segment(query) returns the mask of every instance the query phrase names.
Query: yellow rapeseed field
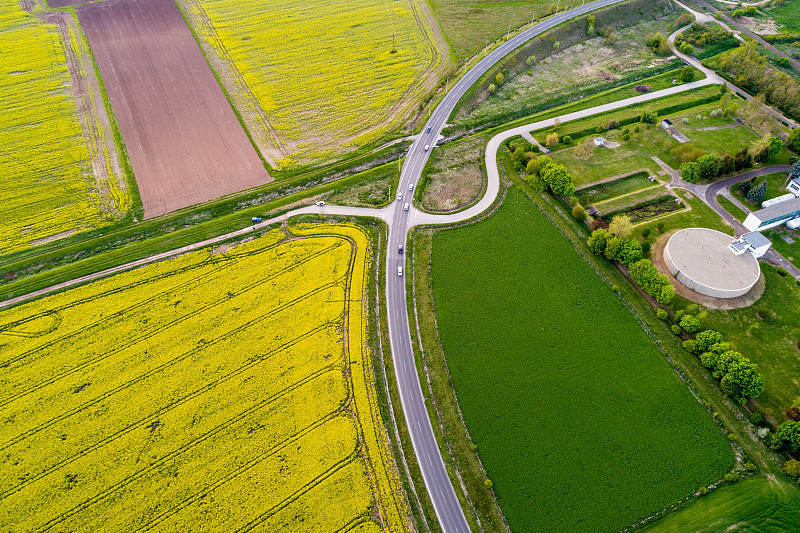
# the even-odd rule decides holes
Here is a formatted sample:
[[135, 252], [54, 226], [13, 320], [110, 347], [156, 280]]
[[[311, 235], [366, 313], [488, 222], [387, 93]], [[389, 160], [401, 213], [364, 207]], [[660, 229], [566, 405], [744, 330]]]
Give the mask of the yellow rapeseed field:
[[[309, 162], [372, 141], [396, 126], [404, 113], [420, 101], [432, 76], [438, 76], [443, 59], [432, 43], [421, 0], [361, 0], [321, 1], [273, 0], [267, 3], [259, 0], [183, 0], [182, 4], [199, 37], [240, 74], [245, 87], [236, 87], [236, 91], [249, 92], [263, 111], [263, 117], [268, 124], [263, 143], [273, 147], [267, 155], [276, 166], [285, 167], [296, 161]], [[224, 80], [235, 85], [238, 80]]]
[[119, 275], [0, 313], [0, 511], [0, 530], [22, 531], [386, 531], [404, 531], [406, 510], [375, 401], [371, 363], [366, 343], [366, 285], [371, 247], [363, 230], [351, 225], [300, 226], [301, 238], [288, 241], [278, 231], [224, 253], [199, 252]]
[[[67, 66], [64, 44], [55, 25], [46, 24], [39, 18], [20, 9], [20, 2], [3, 2], [0, 6], [0, 127], [0, 256], [28, 247], [32, 243], [61, 234], [83, 231], [105, 225], [109, 222], [109, 210], [96, 188], [89, 161], [89, 154], [78, 117]], [[129, 199], [124, 195], [116, 200], [127, 205]]]

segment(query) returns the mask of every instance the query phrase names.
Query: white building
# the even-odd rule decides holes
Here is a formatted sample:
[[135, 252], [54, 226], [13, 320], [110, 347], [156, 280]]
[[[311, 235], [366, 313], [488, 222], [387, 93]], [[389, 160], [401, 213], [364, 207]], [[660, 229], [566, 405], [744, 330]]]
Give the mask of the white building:
[[729, 248], [734, 254], [738, 256], [748, 251], [757, 259], [763, 256], [769, 249], [771, 245], [771, 242], [759, 232], [754, 231], [743, 235], [737, 240], [730, 243]]
[[787, 186], [787, 190], [792, 193], [797, 197], [800, 197], [800, 178], [796, 178], [796, 179], [791, 180]]
[[800, 216], [800, 197], [787, 201], [749, 213], [743, 224], [749, 231], [760, 231], [780, 225], [796, 217]]

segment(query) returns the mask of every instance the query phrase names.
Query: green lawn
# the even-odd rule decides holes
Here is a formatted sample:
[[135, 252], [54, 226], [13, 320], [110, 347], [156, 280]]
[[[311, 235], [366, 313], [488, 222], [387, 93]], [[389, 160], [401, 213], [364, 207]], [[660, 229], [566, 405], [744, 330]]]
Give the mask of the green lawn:
[[790, 32], [800, 32], [800, 2], [795, 1], [787, 2], [774, 8], [768, 10], [767, 12], [775, 21], [780, 27], [781, 31]]
[[795, 487], [779, 481], [771, 481], [760, 476], [730, 485], [724, 485], [680, 510], [641, 530], [644, 533], [721, 533], [749, 531], [763, 533], [784, 533], [800, 530], [800, 491]]
[[[765, 377], [765, 389], [758, 402], [763, 408], [771, 408], [779, 421], [783, 421], [783, 413], [800, 394], [800, 384], [798, 380], [800, 364], [800, 351], [798, 347], [800, 336], [800, 290], [792, 276], [781, 277], [771, 266], [762, 264], [762, 270], [767, 279], [764, 295], [754, 304], [746, 308], [723, 311], [709, 309], [702, 328], [720, 331], [725, 339], [760, 367]], [[777, 314], [776, 318], [764, 321], [756, 315], [761, 308], [773, 309]], [[774, 243], [781, 239], [772, 237]]]
[[[691, 112], [694, 110], [686, 110], [675, 116], [670, 117], [676, 129], [688, 137], [694, 145], [708, 153], [727, 153], [734, 154], [753, 143], [759, 137], [740, 124], [722, 129], [697, 131], [701, 128], [717, 126], [719, 119], [708, 116], [708, 112], [703, 113]], [[682, 118], [688, 118], [689, 124], [683, 124]], [[697, 115], [704, 118], [696, 119]], [[733, 123], [729, 119], [728, 124]]]
[[721, 195], [716, 198], [722, 208], [741, 222], [743, 222], [747, 215], [744, 211], [737, 206], [727, 198]]
[[436, 233], [433, 243], [432, 270], [434, 298], [441, 340], [463, 416], [512, 531], [618, 531], [722, 476], [733, 464], [731, 448], [706, 411], [694, 399], [627, 308], [561, 234], [516, 187], [511, 187], [502, 206], [494, 215], [476, 224]]
[[576, 191], [576, 196], [583, 205], [587, 205], [597, 203], [626, 194], [640, 190], [657, 186], [659, 184], [649, 181], [649, 171], [639, 172], [611, 181], [589, 187]]
[[[778, 172], [759, 177], [755, 180], [754, 186], [765, 180], [767, 181], [767, 189], [764, 199], [770, 199], [789, 193], [783, 186], [788, 180], [788, 172]], [[754, 210], [760, 209], [760, 203], [754, 203], [747, 199], [745, 194], [739, 189], [738, 184], [731, 187], [731, 193], [744, 204], [750, 206]]]
[[653, 187], [614, 198], [600, 203], [594, 204], [601, 214], [613, 212], [629, 206], [633, 206], [642, 202], [669, 194], [663, 185], [657, 187]]

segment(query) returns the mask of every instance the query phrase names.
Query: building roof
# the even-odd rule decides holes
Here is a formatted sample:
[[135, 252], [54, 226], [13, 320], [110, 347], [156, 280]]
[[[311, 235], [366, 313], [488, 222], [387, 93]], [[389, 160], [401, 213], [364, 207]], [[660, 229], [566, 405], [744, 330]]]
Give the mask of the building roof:
[[741, 239], [742, 239], [755, 248], [759, 248], [763, 246], [771, 246], [771, 242], [764, 235], [757, 231], [753, 231], [742, 235]]
[[728, 249], [734, 237], [717, 231], [704, 228], [691, 228], [681, 230], [670, 237], [666, 246], [665, 260], [668, 258], [681, 273], [693, 281], [702, 285], [716, 290], [733, 291], [751, 286], [758, 280], [760, 273], [758, 262], [751, 253], [735, 255]]
[[662, 122], [663, 123], [667, 125], [673, 125], [673, 123], [668, 119], [663, 119]]
[[762, 221], [774, 219], [794, 212], [800, 210], [800, 198], [796, 198], [772, 206], [755, 211], [752, 214]]
[[735, 249], [740, 252], [746, 251], [746, 247], [742, 242], [738, 241], [732, 241], [729, 246]]

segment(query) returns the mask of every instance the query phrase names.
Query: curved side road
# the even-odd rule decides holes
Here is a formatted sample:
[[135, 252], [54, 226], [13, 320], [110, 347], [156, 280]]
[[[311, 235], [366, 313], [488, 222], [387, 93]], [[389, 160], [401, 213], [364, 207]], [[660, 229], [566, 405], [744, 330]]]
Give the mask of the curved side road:
[[[437, 138], [461, 96], [495, 63], [527, 40], [565, 21], [622, 0], [599, 0], [559, 14], [526, 30], [493, 51], [468, 72], [443, 99], [409, 150], [398, 186], [399, 199], [383, 209], [358, 208], [328, 205], [304, 207], [240, 230], [63, 283], [19, 297], [0, 302], [0, 308], [122, 271], [213, 245], [229, 239], [245, 235], [300, 214], [359, 216], [379, 218], [389, 224], [389, 247], [386, 269], [386, 301], [393, 360], [403, 408], [415, 453], [438, 518], [445, 532], [468, 532], [469, 527], [449, 478], [432, 429], [415, 365], [408, 321], [405, 275], [398, 275], [398, 268], [405, 268], [405, 255], [393, 252], [406, 243], [408, 229], [418, 225], [447, 224], [468, 220], [483, 212], [493, 204], [499, 192], [500, 182], [497, 164], [497, 152], [502, 142], [511, 137], [554, 125], [556, 118], [539, 121], [502, 132], [491, 139], [486, 147], [487, 187], [484, 196], [476, 205], [464, 211], [450, 215], [434, 215], [422, 212], [411, 205], [405, 210], [405, 200], [409, 200]], [[682, 92], [693, 88], [719, 83], [718, 79], [710, 78], [646, 94], [557, 117], [562, 123]]]

